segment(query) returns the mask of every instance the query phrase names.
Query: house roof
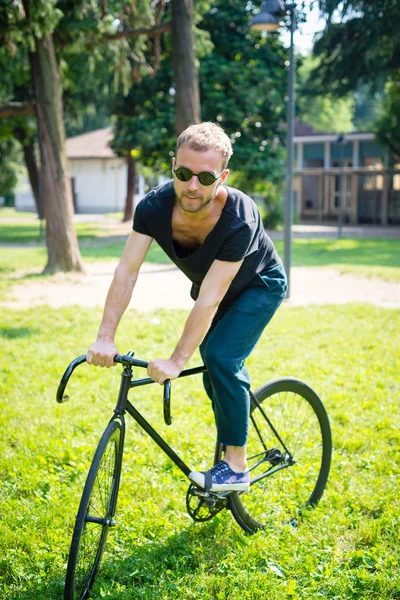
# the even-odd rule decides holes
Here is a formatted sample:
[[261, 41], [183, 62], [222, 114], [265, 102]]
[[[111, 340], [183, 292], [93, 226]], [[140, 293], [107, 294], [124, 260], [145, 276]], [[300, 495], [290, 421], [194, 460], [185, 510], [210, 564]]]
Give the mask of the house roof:
[[[338, 137], [338, 133], [333, 134], [328, 132], [315, 130], [311, 125], [295, 120], [294, 142], [296, 143], [300, 142], [307, 143], [330, 142], [335, 142]], [[374, 141], [376, 136], [372, 133], [368, 132], [354, 131], [343, 135], [347, 141]]]
[[315, 130], [314, 127], [306, 123], [301, 122], [296, 119], [295, 121], [294, 134], [296, 137], [301, 136], [321, 135], [328, 134], [326, 133], [328, 132]]
[[68, 138], [66, 141], [66, 149], [67, 157], [71, 159], [82, 158], [116, 158], [117, 156], [109, 145], [113, 138], [113, 133], [111, 128], [103, 128], [105, 129], [100, 129], [80, 135]]

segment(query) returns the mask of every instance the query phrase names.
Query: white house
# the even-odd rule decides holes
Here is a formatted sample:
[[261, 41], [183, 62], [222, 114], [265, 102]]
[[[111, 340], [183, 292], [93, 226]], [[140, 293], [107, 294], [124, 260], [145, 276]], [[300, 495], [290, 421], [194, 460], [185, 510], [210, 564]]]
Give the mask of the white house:
[[[85, 213], [99, 213], [118, 212], [123, 210], [125, 205], [127, 185], [127, 167], [126, 160], [117, 156], [109, 145], [113, 137], [112, 128], [105, 128], [66, 139], [66, 149], [71, 180], [75, 212], [80, 214]], [[35, 211], [35, 204], [29, 183], [26, 177], [18, 183], [15, 196], [15, 205], [17, 210], [24, 211]], [[134, 200], [135, 206], [150, 187], [167, 180], [164, 176], [146, 184], [144, 177], [140, 174], [137, 178], [137, 187]]]

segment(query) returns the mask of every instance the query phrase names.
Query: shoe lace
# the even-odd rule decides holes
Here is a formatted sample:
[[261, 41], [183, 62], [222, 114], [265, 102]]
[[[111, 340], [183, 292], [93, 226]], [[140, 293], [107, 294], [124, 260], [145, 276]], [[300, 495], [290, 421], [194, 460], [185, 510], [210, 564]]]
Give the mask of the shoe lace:
[[217, 476], [229, 469], [225, 463], [220, 462], [211, 469], [212, 474]]

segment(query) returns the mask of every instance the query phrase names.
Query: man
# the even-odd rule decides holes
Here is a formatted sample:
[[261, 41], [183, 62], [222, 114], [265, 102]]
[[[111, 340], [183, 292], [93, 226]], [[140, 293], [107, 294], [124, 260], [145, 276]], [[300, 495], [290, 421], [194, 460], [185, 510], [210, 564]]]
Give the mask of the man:
[[188, 477], [199, 486], [212, 491], [242, 491], [248, 489], [250, 479], [246, 459], [246, 445], [250, 404], [249, 393], [250, 381], [244, 362], [285, 296], [287, 287], [283, 266], [270, 238], [265, 234], [259, 212], [254, 202], [239, 190], [224, 186], [229, 174], [227, 167], [232, 151], [230, 140], [218, 124], [202, 123], [187, 128], [178, 138], [176, 156], [172, 161], [173, 180], [150, 191], [136, 208], [133, 227], [107, 296], [102, 322], [96, 340], [87, 353], [87, 363], [110, 368], [118, 351], [113, 340], [120, 320], [129, 303], [142, 264], [154, 238], [172, 260], [193, 283], [191, 293], [195, 301], [177, 345], [169, 359], [154, 359], [149, 364], [147, 373], [158, 384], [177, 378], [198, 347], [208, 370], [203, 379], [205, 389], [212, 402], [219, 441], [226, 449], [224, 459], [206, 473], [192, 472]]

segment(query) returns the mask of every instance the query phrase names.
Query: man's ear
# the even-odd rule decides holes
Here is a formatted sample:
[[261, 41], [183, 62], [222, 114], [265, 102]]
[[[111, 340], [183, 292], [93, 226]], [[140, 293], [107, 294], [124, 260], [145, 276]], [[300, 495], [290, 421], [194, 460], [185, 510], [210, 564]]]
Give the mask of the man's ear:
[[224, 169], [223, 175], [221, 177], [221, 183], [223, 184], [228, 178], [230, 171], [231, 170], [227, 169], [225, 171]]

